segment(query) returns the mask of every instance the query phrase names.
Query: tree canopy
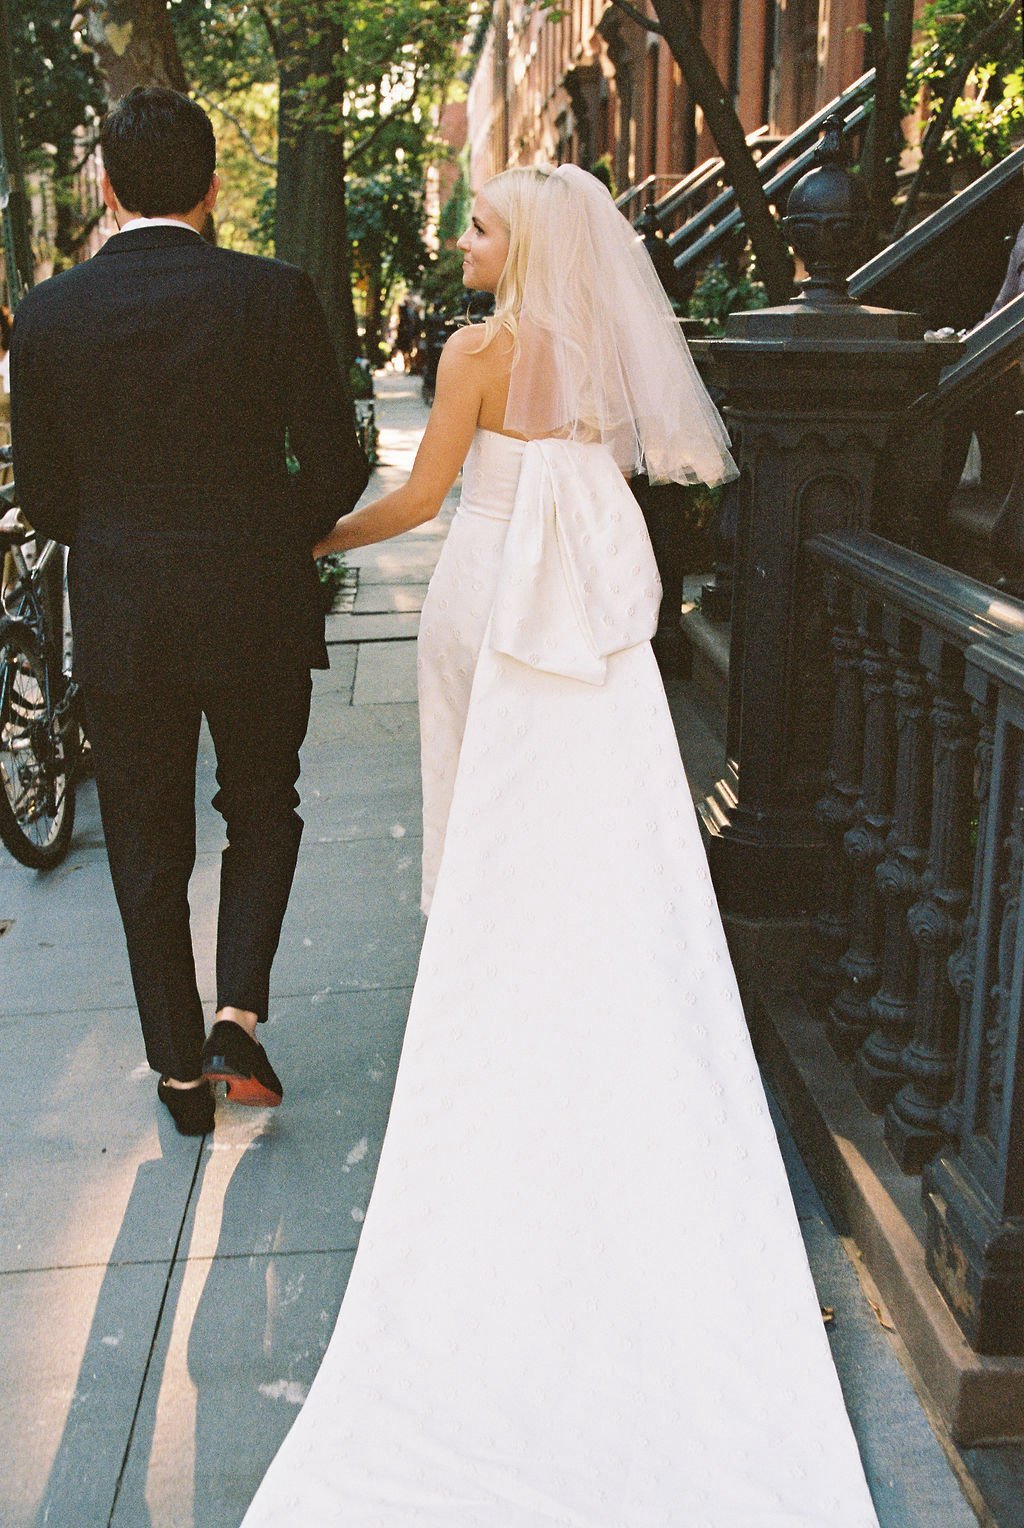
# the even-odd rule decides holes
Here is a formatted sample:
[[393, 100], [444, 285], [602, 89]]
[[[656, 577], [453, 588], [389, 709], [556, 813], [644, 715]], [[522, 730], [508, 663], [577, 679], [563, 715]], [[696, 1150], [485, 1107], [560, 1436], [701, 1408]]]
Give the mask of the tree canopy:
[[52, 253], [58, 266], [71, 259], [87, 228], [87, 214], [79, 207], [74, 190], [74, 176], [106, 103], [102, 83], [91, 52], [80, 45], [74, 26], [75, 0], [20, 0], [16, 10], [12, 7], [12, 44], [21, 148], [27, 165], [41, 171], [53, 187], [56, 209], [53, 251], [36, 250], [36, 256]]

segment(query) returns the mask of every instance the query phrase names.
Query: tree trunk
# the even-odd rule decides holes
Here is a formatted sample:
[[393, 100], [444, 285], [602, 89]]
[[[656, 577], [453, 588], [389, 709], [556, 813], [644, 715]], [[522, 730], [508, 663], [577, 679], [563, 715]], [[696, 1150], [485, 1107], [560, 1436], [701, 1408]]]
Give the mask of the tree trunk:
[[163, 85], [186, 94], [188, 85], [172, 30], [166, 0], [92, 0], [87, 10], [89, 44], [97, 59], [109, 101], [114, 102], [137, 85]]
[[666, 42], [704, 116], [724, 165], [724, 173], [733, 188], [757, 262], [758, 271], [773, 305], [787, 302], [793, 294], [794, 262], [781, 228], [771, 212], [757, 168], [729, 94], [703, 44], [688, 0], [651, 0]]
[[294, 91], [311, 73], [326, 78], [329, 103], [340, 105], [345, 91], [338, 61], [343, 57], [344, 39], [341, 28], [324, 24], [318, 41], [311, 48], [278, 53], [279, 89], [279, 137], [274, 249], [278, 258], [299, 266], [311, 276], [325, 312], [345, 380], [359, 349], [353, 300], [346, 203], [346, 165], [344, 141], [341, 134], [294, 122]]
[[[108, 101], [111, 106], [136, 86], [163, 86], [187, 95], [189, 87], [173, 32], [165, 0], [89, 0], [87, 7], [87, 38], [102, 76]], [[202, 232], [210, 243], [216, 242], [215, 219], [208, 214]]]
[[876, 73], [874, 110], [866, 133], [861, 159], [873, 214], [880, 228], [887, 230], [892, 221], [892, 204], [896, 186], [896, 160], [902, 115], [901, 98], [907, 75], [913, 39], [914, 0], [869, 0], [868, 16], [871, 29], [873, 60]]
[[366, 303], [364, 345], [364, 352], [375, 368], [378, 363], [378, 357], [381, 335], [384, 288], [383, 272], [380, 261], [376, 261], [368, 269], [366, 289], [367, 294]]

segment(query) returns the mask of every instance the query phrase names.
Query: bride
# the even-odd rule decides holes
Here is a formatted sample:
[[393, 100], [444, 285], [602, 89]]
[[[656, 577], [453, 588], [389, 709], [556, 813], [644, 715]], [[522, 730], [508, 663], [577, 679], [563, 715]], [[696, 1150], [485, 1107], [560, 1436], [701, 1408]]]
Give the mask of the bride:
[[407, 484], [343, 518], [318, 551], [352, 548], [403, 532], [435, 515], [464, 461], [461, 502], [423, 607], [419, 650], [424, 802], [424, 906], [430, 913], [381, 1163], [337, 1327], [307, 1401], [245, 1517], [245, 1528], [662, 1528], [878, 1528], [837, 1378], [743, 1013], [651, 644], [660, 591], [644, 523], [622, 473], [643, 469], [655, 480], [719, 482], [735, 474], [724, 429], [700, 382], [645, 251], [599, 181], [575, 167], [510, 169], [485, 185], [461, 241], [466, 286], [495, 292], [494, 316], [445, 345], [432, 415]]

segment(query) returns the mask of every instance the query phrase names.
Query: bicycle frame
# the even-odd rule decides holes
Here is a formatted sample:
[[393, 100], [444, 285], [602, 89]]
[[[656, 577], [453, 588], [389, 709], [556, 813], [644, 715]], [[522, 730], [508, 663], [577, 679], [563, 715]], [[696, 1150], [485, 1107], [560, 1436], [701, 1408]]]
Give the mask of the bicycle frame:
[[0, 593], [0, 609], [6, 614], [30, 627], [49, 658], [54, 646], [52, 637], [48, 636], [44, 614], [43, 577], [55, 557], [62, 561], [62, 624], [59, 672], [66, 677], [70, 676], [72, 650], [66, 578], [66, 550], [54, 541], [35, 538], [37, 553], [30, 564], [22, 544], [15, 543], [7, 549], [15, 571], [15, 577]]

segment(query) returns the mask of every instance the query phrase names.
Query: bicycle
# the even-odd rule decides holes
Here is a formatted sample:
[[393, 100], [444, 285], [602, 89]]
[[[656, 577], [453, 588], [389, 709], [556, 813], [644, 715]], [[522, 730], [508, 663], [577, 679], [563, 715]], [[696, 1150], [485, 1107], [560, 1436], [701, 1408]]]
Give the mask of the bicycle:
[[[17, 509], [16, 483], [0, 485], [0, 567], [9, 557], [14, 575], [0, 590], [0, 838], [17, 861], [34, 869], [52, 869], [68, 855], [74, 825], [76, 775], [83, 749], [81, 693], [71, 677], [71, 642], [65, 582], [65, 552], [57, 543], [38, 536], [12, 513]], [[11, 463], [10, 447], [0, 447], [0, 463]], [[25, 549], [28, 542], [35, 542], [35, 554], [30, 564]]]

